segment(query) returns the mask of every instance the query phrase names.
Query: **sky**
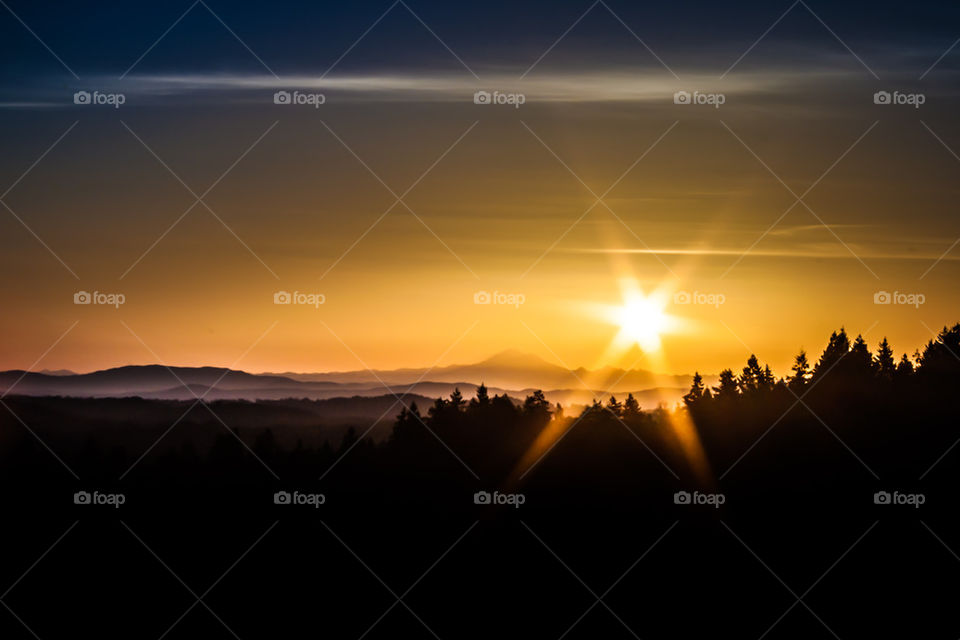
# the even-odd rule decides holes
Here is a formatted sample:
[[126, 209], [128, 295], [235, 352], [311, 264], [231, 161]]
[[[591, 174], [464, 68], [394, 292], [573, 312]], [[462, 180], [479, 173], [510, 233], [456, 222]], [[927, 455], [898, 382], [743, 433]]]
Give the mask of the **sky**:
[[[740, 366], [752, 352], [784, 375], [800, 347], [818, 355], [831, 331], [841, 326], [875, 344], [886, 335], [898, 352], [911, 352], [958, 319], [960, 127], [956, 121], [960, 8], [940, 3], [651, 3], [603, 2], [367, 3], [221, 2], [52, 4], [6, 0], [0, 11], [0, 221], [1, 369], [94, 369], [142, 363], [230, 366], [251, 371], [317, 371], [440, 365], [478, 361], [509, 347], [570, 367], [635, 366], [678, 374]], [[638, 295], [666, 316], [654, 341], [626, 346], [616, 311]], [[505, 103], [476, 104], [478, 90]]]

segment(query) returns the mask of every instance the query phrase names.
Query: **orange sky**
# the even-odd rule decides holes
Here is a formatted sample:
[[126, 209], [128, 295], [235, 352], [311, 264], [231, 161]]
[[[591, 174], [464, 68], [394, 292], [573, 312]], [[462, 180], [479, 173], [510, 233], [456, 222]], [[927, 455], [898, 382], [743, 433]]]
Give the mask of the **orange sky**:
[[[74, 322], [78, 323], [35, 367], [89, 370], [132, 363], [233, 366], [252, 371], [314, 371], [474, 362], [505, 348], [517, 348], [569, 366], [598, 366], [617, 328], [583, 312], [590, 303], [619, 304], [621, 277], [634, 277], [641, 289], [723, 295], [723, 305], [669, 303], [667, 312], [684, 320], [685, 332], [664, 336], [661, 353], [636, 364], [678, 373], [740, 366], [751, 350], [783, 375], [800, 346], [818, 354], [834, 327], [866, 332], [871, 345], [888, 335], [897, 350], [912, 352], [941, 325], [958, 321], [956, 253], [920, 277], [960, 234], [954, 208], [960, 164], [912, 113], [846, 108], [841, 100], [774, 106], [755, 96], [717, 110], [676, 107], [667, 97], [660, 102], [527, 103], [520, 109], [482, 109], [471, 103], [355, 103], [326, 105], [322, 113], [239, 107], [227, 117], [215, 109], [131, 110], [121, 114], [124, 122], [199, 196], [277, 121], [276, 125], [203, 199], [225, 224], [199, 204], [130, 268], [196, 199], [112, 114], [86, 116], [4, 199], [79, 278], [75, 277], [10, 214], [0, 215], [2, 294], [0, 369], [30, 367]], [[0, 133], [16, 139], [2, 166], [2, 183], [10, 186], [76, 118], [69, 112], [18, 114], [0, 123]], [[951, 148], [960, 148], [960, 134], [948, 113], [930, 110], [922, 118]], [[72, 304], [76, 290], [124, 293], [123, 307]], [[275, 291], [323, 293], [323, 306], [274, 305]], [[873, 304], [876, 291], [924, 294], [922, 306]], [[476, 291], [523, 294], [522, 306], [473, 304]], [[793, 203], [809, 186], [843, 156], [803, 200], [817, 216], [798, 203], [736, 266], [730, 267]], [[399, 196], [442, 156], [403, 201], [376, 223], [395, 199], [357, 157]], [[668, 133], [603, 198], [604, 204], [583, 213], [669, 129]]]

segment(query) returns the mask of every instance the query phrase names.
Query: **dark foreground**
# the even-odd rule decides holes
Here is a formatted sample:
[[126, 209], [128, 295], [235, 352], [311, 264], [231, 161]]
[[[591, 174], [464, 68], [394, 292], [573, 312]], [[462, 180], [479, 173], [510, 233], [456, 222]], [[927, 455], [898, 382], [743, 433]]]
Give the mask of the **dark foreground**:
[[[842, 343], [838, 358], [826, 353], [812, 375], [775, 383], [751, 365], [719, 394], [691, 394], [688, 412], [640, 411], [622, 399], [564, 419], [534, 395], [519, 407], [505, 398], [441, 401], [423, 415], [403, 411], [390, 438], [376, 443], [362, 439], [363, 424], [336, 443], [292, 446], [273, 435], [282, 423], [232, 431], [215, 418], [222, 403], [195, 406], [177, 426], [152, 420], [150, 410], [124, 420], [107, 401], [7, 397], [0, 425], [3, 506], [0, 631], [1, 638], [428, 638], [849, 638], [876, 637], [953, 638], [960, 635], [960, 521], [957, 500], [960, 366], [935, 344], [917, 371], [887, 371]], [[690, 415], [702, 447], [702, 461], [682, 435], [683, 415]]]

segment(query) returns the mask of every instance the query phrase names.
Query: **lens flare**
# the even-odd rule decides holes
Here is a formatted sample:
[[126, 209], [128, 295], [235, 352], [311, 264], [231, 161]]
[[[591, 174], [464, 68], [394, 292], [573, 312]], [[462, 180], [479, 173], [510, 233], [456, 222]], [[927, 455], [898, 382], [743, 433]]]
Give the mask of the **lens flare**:
[[663, 332], [669, 329], [670, 320], [659, 300], [636, 293], [630, 293], [622, 306], [612, 311], [611, 320], [619, 326], [620, 332], [616, 339], [619, 343], [630, 343], [638, 345], [646, 351], [656, 351], [660, 349], [661, 345], [660, 337]]

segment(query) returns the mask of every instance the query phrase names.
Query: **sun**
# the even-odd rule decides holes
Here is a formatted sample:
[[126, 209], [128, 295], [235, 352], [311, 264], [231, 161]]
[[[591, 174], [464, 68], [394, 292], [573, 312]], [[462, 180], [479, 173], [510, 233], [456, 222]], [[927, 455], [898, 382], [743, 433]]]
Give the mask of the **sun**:
[[589, 317], [616, 329], [607, 348], [600, 358], [603, 363], [617, 362], [627, 355], [635, 355], [638, 349], [646, 358], [650, 366], [662, 365], [664, 356], [662, 340], [666, 335], [690, 332], [690, 323], [683, 318], [667, 313], [668, 306], [673, 298], [673, 289], [665, 283], [645, 290], [633, 277], [621, 277], [619, 281], [620, 301], [606, 303], [579, 301], [576, 308]]
[[631, 292], [626, 298], [622, 306], [613, 310], [613, 321], [620, 329], [617, 341], [621, 343], [637, 344], [646, 351], [658, 351], [661, 345], [660, 337], [670, 326], [669, 316], [665, 313], [664, 306], [660, 301], [637, 292]]

